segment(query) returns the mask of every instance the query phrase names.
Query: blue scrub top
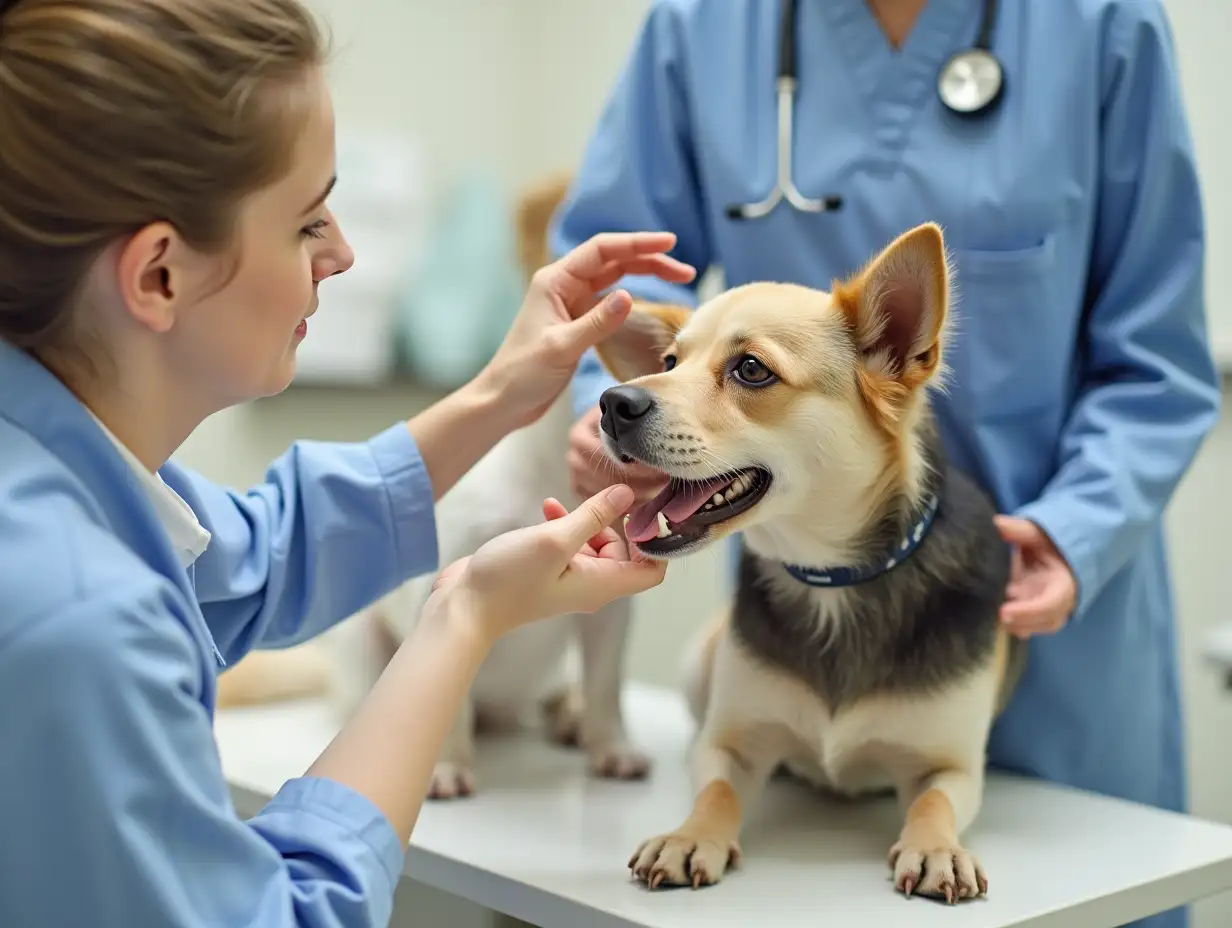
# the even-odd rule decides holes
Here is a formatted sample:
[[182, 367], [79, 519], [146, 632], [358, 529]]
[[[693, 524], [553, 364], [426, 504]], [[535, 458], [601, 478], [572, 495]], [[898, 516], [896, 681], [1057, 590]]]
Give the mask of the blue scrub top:
[[[805, 215], [782, 204], [765, 219], [727, 219], [727, 205], [764, 199], [775, 181], [778, 4], [761, 0], [661, 0], [653, 4], [586, 149], [572, 189], [552, 228], [552, 246], [557, 255], [604, 230], [663, 229], [678, 234], [677, 256], [700, 268], [721, 264], [729, 286], [769, 278], [828, 289], [833, 279], [851, 274], [901, 232], [925, 220], [942, 223], [956, 268], [955, 329], [946, 351], [951, 387], [933, 400], [951, 459], [987, 487], [1003, 511], [1035, 520], [1059, 546], [1078, 580], [1079, 609], [1062, 633], [1031, 640], [1029, 665], [1016, 696], [993, 730], [989, 754], [996, 765], [1179, 811], [1186, 803], [1183, 737], [1172, 600], [1161, 513], [1220, 411], [1220, 381], [1208, 345], [1203, 287], [1204, 223], [1193, 148], [1179, 85], [1175, 52], [1162, 4], [1156, 0], [1002, 0], [993, 48], [1005, 66], [1006, 94], [994, 114], [968, 120], [945, 111], [937, 96], [938, 70], [949, 55], [974, 43], [983, 0], [929, 0], [901, 50], [891, 49], [864, 0], [819, 0], [798, 6], [799, 73], [792, 175], [805, 197], [842, 196], [841, 211]], [[574, 382], [576, 412], [589, 410], [612, 380], [589, 355]], [[632, 277], [621, 284], [646, 299], [694, 305], [695, 289]]]
[[406, 581], [438, 567], [433, 494], [420, 454], [404, 422], [362, 444], [299, 442], [271, 465], [264, 482], [243, 494], [223, 489], [170, 462], [158, 474], [187, 503], [210, 536], [204, 552], [185, 570], [184, 548], [167, 535], [141, 479], [77, 399], [36, 361], [0, 340], [0, 706], [0, 926], [374, 926], [388, 924], [405, 850], [388, 821], [368, 800], [333, 780], [294, 778], [250, 821], [235, 817], [212, 732], [216, 674], [255, 647], [281, 647], [307, 640]]

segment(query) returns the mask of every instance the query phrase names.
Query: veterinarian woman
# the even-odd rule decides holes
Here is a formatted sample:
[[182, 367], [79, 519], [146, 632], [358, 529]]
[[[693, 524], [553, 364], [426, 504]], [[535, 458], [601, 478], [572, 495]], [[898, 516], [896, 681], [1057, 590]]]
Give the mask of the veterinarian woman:
[[546, 523], [498, 539], [444, 573], [414, 637], [403, 646], [357, 716], [303, 777], [290, 781], [254, 819], [242, 822], [231, 807], [211, 731], [216, 673], [252, 648], [307, 640], [410, 577], [438, 566], [433, 504], [500, 436], [537, 418], [567, 386], [582, 352], [624, 321], [629, 294], [594, 297], [630, 271], [686, 283], [694, 272], [662, 254], [675, 244], [671, 234], [601, 236], [539, 272], [504, 344], [480, 378], [431, 409], [361, 444], [301, 442], [273, 464], [264, 483], [241, 495], [219, 488], [167, 459], [203, 418], [222, 408], [285, 388], [321, 282], [351, 267], [353, 256], [325, 204], [334, 176], [334, 129], [320, 39], [297, 0], [18, 0], [0, 6], [0, 745], [0, 926], [374, 926], [387, 924], [406, 845], [444, 735], [486, 650], [501, 633], [543, 616], [590, 609], [661, 582], [663, 568], [628, 560], [608, 526], [633, 500], [628, 487], [597, 495], [572, 514], [546, 502]]
[[[600, 230], [659, 228], [678, 234], [677, 255], [699, 269], [721, 264], [729, 286], [764, 278], [823, 287], [854, 270], [900, 232], [929, 219], [944, 225], [956, 267], [958, 326], [948, 354], [951, 388], [935, 399], [949, 454], [990, 489], [1005, 515], [1000, 530], [1019, 552], [1002, 617], [1010, 629], [1033, 640], [1026, 677], [991, 740], [991, 761], [1013, 770], [1174, 810], [1186, 807], [1183, 733], [1170, 580], [1161, 513], [1218, 414], [1221, 392], [1205, 334], [1203, 283], [1204, 232], [1199, 185], [1168, 23], [1158, 0], [826, 0], [818, 3], [655, 1], [595, 131], [555, 228], [554, 249], [561, 254]], [[589, 356], [574, 381], [577, 413], [570, 454], [576, 486], [588, 496], [614, 476], [597, 472], [597, 397], [612, 382]], [[633, 278], [622, 283], [637, 297], [692, 305], [695, 288]], [[629, 470], [618, 475], [644, 494], [657, 483], [653, 473]], [[1146, 921], [1150, 928], [1179, 928], [1186, 920], [1181, 910]], [[790, 193], [765, 211], [777, 183]], [[778, 85], [781, 67], [799, 80]]]

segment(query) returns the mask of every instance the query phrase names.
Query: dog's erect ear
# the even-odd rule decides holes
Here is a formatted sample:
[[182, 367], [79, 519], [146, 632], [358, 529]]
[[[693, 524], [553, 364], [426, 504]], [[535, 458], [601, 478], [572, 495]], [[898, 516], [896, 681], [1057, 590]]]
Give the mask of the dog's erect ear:
[[847, 280], [833, 284], [834, 303], [845, 313], [864, 358], [867, 372], [878, 379], [888, 378], [911, 390], [929, 380], [939, 368], [949, 296], [950, 272], [942, 232], [938, 225], [929, 222], [900, 235], [863, 269]]
[[618, 381], [625, 382], [662, 370], [663, 356], [691, 315], [690, 310], [684, 307], [635, 301], [630, 315], [620, 328], [596, 347], [596, 352], [602, 364]]

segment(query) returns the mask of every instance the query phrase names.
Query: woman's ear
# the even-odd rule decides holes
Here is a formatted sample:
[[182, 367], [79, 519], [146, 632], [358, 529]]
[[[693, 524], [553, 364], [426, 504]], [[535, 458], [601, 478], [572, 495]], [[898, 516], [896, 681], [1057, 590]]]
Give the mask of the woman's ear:
[[176, 303], [184, 284], [185, 269], [181, 266], [184, 248], [177, 231], [167, 222], [154, 222], [138, 230], [122, 244], [116, 256], [116, 286], [130, 315], [141, 324], [155, 332], [165, 332], [171, 328], [175, 320]]
[[596, 352], [603, 366], [619, 381], [625, 382], [662, 370], [663, 356], [692, 314], [686, 307], [635, 301], [630, 315], [620, 328], [596, 347]]

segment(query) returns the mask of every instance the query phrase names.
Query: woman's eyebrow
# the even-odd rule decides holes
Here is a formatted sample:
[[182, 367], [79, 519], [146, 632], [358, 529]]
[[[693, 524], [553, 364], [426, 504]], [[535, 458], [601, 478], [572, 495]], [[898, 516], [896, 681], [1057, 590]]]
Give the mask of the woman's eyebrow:
[[324, 189], [318, 197], [303, 210], [301, 214], [306, 214], [313, 211], [322, 204], [332, 191], [337, 181], [336, 175], [329, 180], [329, 181]]

